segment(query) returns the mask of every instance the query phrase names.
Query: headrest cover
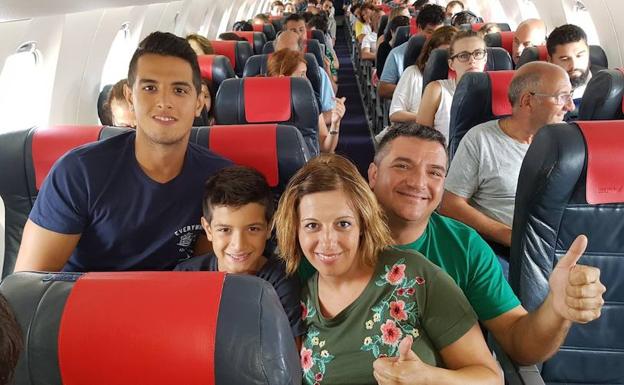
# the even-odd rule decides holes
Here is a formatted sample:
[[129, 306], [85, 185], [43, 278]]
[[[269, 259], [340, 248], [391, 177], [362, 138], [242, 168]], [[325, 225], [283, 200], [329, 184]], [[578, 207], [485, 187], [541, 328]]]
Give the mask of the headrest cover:
[[[619, 70], [624, 76], [624, 68], [617, 68], [618, 72]], [[622, 103], [622, 113], [624, 113], [624, 98], [623, 96]]]
[[243, 87], [245, 112], [245, 118], [248, 123], [257, 123], [282, 122], [290, 120], [292, 114], [291, 101], [291, 77], [280, 77], [278, 78], [245, 78]]
[[89, 273], [81, 277], [74, 286], [65, 306], [60, 326], [58, 341], [59, 365], [63, 384], [109, 385], [114, 384], [215, 384], [214, 363], [215, 339], [221, 295], [225, 274], [217, 272], [127, 272], [123, 273]]
[[216, 54], [225, 56], [229, 59], [231, 64], [233, 68], [236, 68], [236, 62], [237, 64], [236, 55], [236, 41], [211, 41], [211, 44]]
[[479, 31], [484, 24], [485, 23], [475, 23], [471, 24], [472, 31], [476, 32], [480, 32]]
[[506, 71], [487, 72], [490, 79], [491, 85], [492, 111], [495, 116], [511, 115], [512, 111], [512, 107], [508, 98], [508, 90], [515, 71], [511, 70]]
[[501, 42], [501, 47], [511, 54], [511, 53], [513, 49], [513, 44], [514, 32], [508, 31], [504, 31], [499, 33], [500, 34]]
[[545, 45], [541, 45], [536, 47], [538, 51], [538, 56], [540, 61], [546, 61], [548, 56], [548, 53], [547, 48]]
[[276, 187], [279, 183], [279, 176], [277, 152], [277, 142], [276, 135], [277, 125], [273, 124], [267, 124], [263, 125], [225, 125], [221, 126], [217, 125], [210, 128], [209, 146], [212, 151], [229, 159], [237, 164], [254, 168], [264, 175], [270, 187]]
[[36, 181], [36, 189], [39, 190], [54, 163], [67, 152], [76, 147], [98, 140], [102, 126], [54, 126], [48, 128], [38, 129], [34, 132], [32, 140], [32, 157]]
[[587, 155], [586, 200], [590, 204], [624, 203], [624, 161], [622, 161], [622, 148], [624, 148], [624, 121], [618, 120], [616, 121], [589, 121], [577, 122], [586, 141]]
[[200, 67], [201, 77], [209, 82], [212, 82], [213, 74], [212, 68], [214, 59], [214, 55], [197, 55], [199, 67]]
[[420, 29], [417, 24], [416, 22], [416, 18], [411, 18], [410, 21], [409, 36], [414, 35], [418, 33], [419, 33]]
[[253, 31], [235, 31], [234, 33], [238, 36], [247, 40], [252, 47], [254, 47], [254, 40], [255, 32]]
[[264, 24], [257, 24], [253, 23], [252, 26], [254, 32], [264, 32]]

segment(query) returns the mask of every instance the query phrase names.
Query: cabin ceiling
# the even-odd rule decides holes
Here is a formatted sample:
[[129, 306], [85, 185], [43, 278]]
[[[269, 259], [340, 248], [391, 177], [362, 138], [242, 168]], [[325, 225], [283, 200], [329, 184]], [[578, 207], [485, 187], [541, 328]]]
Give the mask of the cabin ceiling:
[[0, 22], [4, 22], [37, 17], [86, 11], [94, 9], [123, 7], [127, 6], [169, 2], [169, 0], [72, 0], [0, 0]]

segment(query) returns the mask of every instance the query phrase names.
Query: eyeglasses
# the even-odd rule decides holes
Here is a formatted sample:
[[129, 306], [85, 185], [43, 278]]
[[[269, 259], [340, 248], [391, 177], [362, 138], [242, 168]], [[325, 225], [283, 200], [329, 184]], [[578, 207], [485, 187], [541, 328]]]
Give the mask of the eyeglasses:
[[476, 61], [477, 60], [481, 60], [485, 58], [486, 54], [486, 50], [482, 49], [477, 49], [476, 51], [470, 52], [464, 51], [454, 55], [449, 58], [452, 60], [456, 58], [461, 62], [465, 63], [469, 61], [472, 55]]
[[540, 93], [534, 92], [530, 92], [530, 94], [534, 96], [549, 97], [555, 98], [555, 103], [558, 105], [563, 105], [568, 103], [573, 102], [573, 96], [571, 93], [551, 94]]

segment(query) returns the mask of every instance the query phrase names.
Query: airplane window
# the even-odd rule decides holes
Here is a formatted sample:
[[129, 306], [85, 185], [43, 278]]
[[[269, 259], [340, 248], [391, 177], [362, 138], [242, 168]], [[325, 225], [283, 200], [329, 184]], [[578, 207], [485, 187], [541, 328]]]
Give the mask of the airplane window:
[[234, 6], [234, 4], [231, 4], [227, 10], [223, 13], [219, 26], [218, 33], [217, 31], [217, 36], [226, 31], [228, 27], [228, 23]]
[[532, 0], [520, 0], [519, 4], [519, 8], [522, 16], [522, 20], [524, 20], [532, 18], [536, 18], [541, 19], [541, 18], [538, 11], [536, 6], [535, 5]]
[[109, 84], [113, 84], [122, 79], [126, 78], [130, 60], [136, 48], [136, 46], [131, 38], [129, 23], [124, 23], [121, 27], [114, 39], [107, 57], [103, 68], [100, 86], [100, 90]]
[[584, 3], [579, 0], [562, 0], [562, 2], [567, 22], [581, 27], [587, 35], [588, 40], [588, 44], [595, 45], [600, 45], [598, 34], [590, 13]]
[[[43, 92], [40, 66], [42, 59], [41, 53], [36, 47], [36, 42], [28, 42], [21, 45], [16, 52], [6, 59], [0, 75], [0, 114], [3, 120], [0, 130], [4, 132], [29, 128], [39, 123], [43, 109], [39, 99]], [[33, 90], [41, 90], [34, 93]]]

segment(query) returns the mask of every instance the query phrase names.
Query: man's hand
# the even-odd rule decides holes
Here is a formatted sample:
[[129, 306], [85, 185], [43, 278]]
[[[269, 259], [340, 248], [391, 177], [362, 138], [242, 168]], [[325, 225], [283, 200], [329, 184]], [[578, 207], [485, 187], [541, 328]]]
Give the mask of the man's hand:
[[342, 98], [334, 98], [335, 102], [335, 105], [332, 111], [331, 122], [332, 126], [333, 125], [339, 124], [344, 115], [346, 110], [345, 106], [345, 102], [346, 98], [344, 97], [340, 97]]
[[418, 356], [411, 350], [413, 340], [411, 336], [406, 336], [399, 344], [399, 357], [386, 357], [375, 360], [373, 364], [373, 374], [379, 385], [421, 385], [427, 383], [428, 374], [431, 367], [420, 360]]
[[554, 311], [563, 318], [572, 322], [583, 323], [589, 322], [600, 317], [602, 307], [604, 303], [602, 295], [606, 290], [605, 286], [600, 282], [600, 269], [593, 267], [576, 264], [585, 250], [588, 242], [587, 237], [583, 235], [579, 235], [572, 244], [567, 252], [559, 261], [551, 274], [549, 281], [553, 302]]

